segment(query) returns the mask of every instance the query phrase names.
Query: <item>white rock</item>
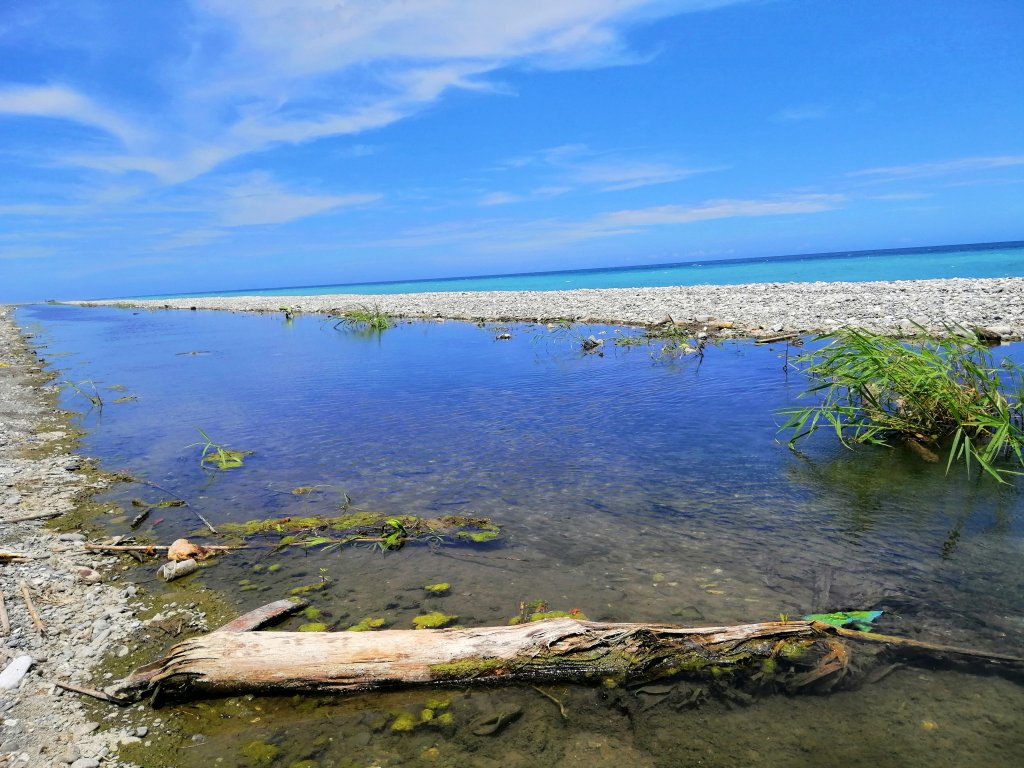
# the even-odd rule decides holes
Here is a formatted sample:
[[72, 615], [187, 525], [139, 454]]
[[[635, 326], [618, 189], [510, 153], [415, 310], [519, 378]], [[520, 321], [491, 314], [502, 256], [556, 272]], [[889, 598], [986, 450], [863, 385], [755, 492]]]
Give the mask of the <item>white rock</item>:
[[19, 686], [22, 680], [27, 673], [33, 662], [32, 656], [27, 655], [23, 655], [15, 658], [8, 664], [0, 674], [0, 689], [7, 690], [13, 690]]

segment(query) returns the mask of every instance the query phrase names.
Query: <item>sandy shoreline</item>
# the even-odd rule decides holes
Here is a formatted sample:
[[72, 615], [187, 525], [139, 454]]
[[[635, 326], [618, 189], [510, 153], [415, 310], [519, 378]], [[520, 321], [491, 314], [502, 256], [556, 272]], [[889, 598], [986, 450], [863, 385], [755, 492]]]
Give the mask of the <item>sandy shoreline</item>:
[[315, 296], [243, 296], [73, 303], [176, 309], [207, 309], [269, 312], [288, 307], [300, 312], [331, 313], [356, 305], [375, 306], [396, 317], [490, 321], [548, 321], [560, 319], [582, 322], [640, 325], [661, 322], [668, 315], [678, 322], [699, 324], [714, 319], [735, 323], [734, 335], [761, 335], [791, 331], [806, 333], [830, 331], [843, 326], [855, 326], [890, 335], [913, 335], [918, 325], [940, 333], [948, 326], [991, 328], [1004, 338], [1020, 338], [1024, 333], [1024, 278], [955, 279], [851, 283], [780, 283], [642, 288], [586, 289], [563, 291], [496, 291], [375, 295], [335, 294]]

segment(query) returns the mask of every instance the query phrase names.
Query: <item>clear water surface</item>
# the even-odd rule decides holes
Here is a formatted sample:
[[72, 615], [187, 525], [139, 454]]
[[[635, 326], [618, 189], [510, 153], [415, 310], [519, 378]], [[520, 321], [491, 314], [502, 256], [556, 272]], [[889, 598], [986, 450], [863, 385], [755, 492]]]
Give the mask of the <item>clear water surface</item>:
[[[824, 435], [795, 455], [777, 440], [777, 409], [792, 403], [804, 386], [799, 374], [783, 371], [782, 349], [734, 341], [709, 350], [702, 364], [659, 357], [656, 349], [606, 346], [604, 356], [581, 354], [577, 335], [635, 333], [595, 327], [570, 331], [511, 325], [512, 340], [496, 341], [496, 328], [454, 322], [402, 324], [377, 336], [336, 329], [312, 316], [286, 322], [279, 316], [35, 306], [19, 310], [18, 318], [45, 346], [68, 381], [91, 381], [110, 394], [105, 409], [83, 414], [85, 453], [181, 494], [213, 522], [337, 513], [343, 490], [357, 507], [391, 514], [488, 516], [504, 526], [500, 543], [478, 547], [408, 547], [396, 553], [349, 548], [326, 553], [256, 548], [225, 557], [198, 577], [227, 591], [242, 612], [327, 575], [331, 586], [312, 598], [332, 628], [341, 630], [370, 615], [403, 629], [427, 609], [458, 615], [463, 626], [505, 624], [523, 601], [544, 600], [553, 609], [581, 608], [591, 619], [719, 624], [755, 621], [824, 610], [884, 609], [880, 631], [1019, 654], [1024, 640], [1024, 523], [1018, 490], [964, 477], [895, 450], [844, 450]], [[189, 764], [249, 765], [238, 746], [253, 738], [278, 746], [280, 766], [308, 758], [312, 765], [823, 766], [1010, 766], [1024, 753], [1024, 687], [1002, 677], [907, 666], [860, 690], [821, 696], [771, 695], [751, 703], [714, 699], [691, 709], [679, 695], [565, 685], [545, 688], [568, 707], [565, 720], [551, 701], [529, 687], [445, 691], [456, 726], [395, 733], [387, 725], [399, 710], [417, 713], [438, 691], [366, 695], [343, 700], [238, 700], [203, 745], [188, 744]], [[198, 428], [229, 447], [256, 451], [242, 468], [212, 476], [199, 466]], [[153, 513], [139, 531], [165, 541], [201, 528], [186, 508]], [[470, 725], [481, 714], [522, 706], [524, 716], [495, 736], [473, 736]], [[136, 485], [114, 491], [112, 500], [154, 495]], [[451, 582], [451, 595], [429, 598], [423, 585]], [[109, 519], [111, 531], [126, 533], [130, 512]], [[324, 485], [322, 492], [296, 497], [291, 488]], [[64, 402], [80, 410], [86, 402], [69, 391]], [[127, 393], [139, 399], [120, 404], [108, 402]]]

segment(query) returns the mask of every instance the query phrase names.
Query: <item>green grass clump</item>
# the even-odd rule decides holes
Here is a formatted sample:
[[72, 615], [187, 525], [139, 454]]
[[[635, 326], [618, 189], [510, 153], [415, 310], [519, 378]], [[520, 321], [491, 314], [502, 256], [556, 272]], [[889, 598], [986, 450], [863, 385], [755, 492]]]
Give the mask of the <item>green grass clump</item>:
[[341, 314], [341, 319], [335, 324], [335, 328], [343, 325], [377, 331], [383, 331], [392, 327], [393, 323], [390, 317], [378, 306], [371, 306], [361, 305], [346, 309]]
[[814, 385], [803, 394], [822, 397], [817, 405], [782, 410], [781, 414], [789, 418], [779, 431], [791, 430], [790, 446], [822, 427], [832, 427], [842, 444], [861, 443], [884, 445], [902, 441], [927, 456], [937, 448], [948, 448], [947, 472], [954, 462], [963, 462], [968, 473], [974, 463], [1000, 483], [1021, 472], [996, 465], [1001, 458], [1012, 458], [1024, 466], [1024, 421], [1021, 416], [1024, 381], [1021, 368], [1008, 359], [997, 366], [988, 347], [975, 336], [951, 335], [942, 339], [926, 338], [907, 343], [854, 328], [848, 328], [818, 337], [831, 343], [797, 358]]

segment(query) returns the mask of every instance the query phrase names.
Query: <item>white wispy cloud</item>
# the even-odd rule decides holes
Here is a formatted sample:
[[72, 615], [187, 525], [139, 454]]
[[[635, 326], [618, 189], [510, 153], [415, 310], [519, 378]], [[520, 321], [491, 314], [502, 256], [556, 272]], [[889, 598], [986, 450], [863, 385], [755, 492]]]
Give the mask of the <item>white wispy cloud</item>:
[[847, 176], [884, 180], [893, 180], [942, 176], [991, 170], [1024, 165], [1024, 155], [998, 155], [996, 156], [980, 156], [960, 158], [951, 160], [870, 168], [851, 172]]
[[380, 194], [368, 193], [337, 195], [308, 194], [287, 190], [264, 174], [254, 174], [242, 182], [228, 186], [219, 200], [213, 202], [217, 223], [225, 227], [236, 227], [286, 223], [346, 206], [364, 205], [382, 199]]
[[[659, 17], [738, 3], [746, 0], [523, 0], [516, 3], [483, 3], [473, 0], [349, 0], [343, 3], [332, 0], [192, 0], [195, 19], [190, 57], [176, 65], [176, 97], [139, 121], [100, 107], [87, 96], [60, 85], [7, 91], [8, 111], [77, 120], [119, 137], [131, 151], [120, 153], [64, 152], [63, 162], [109, 173], [139, 172], [173, 185], [197, 177], [230, 160], [280, 144], [296, 144], [333, 136], [354, 135], [399, 121], [434, 102], [449, 90], [495, 90], [502, 85], [489, 76], [504, 67], [590, 67], [622, 62], [627, 51], [621, 34], [633, 24]], [[609, 187], [630, 188], [631, 178], [610, 178]], [[146, 142], [138, 125], [160, 126]]]
[[828, 110], [823, 106], [811, 104], [792, 106], [781, 110], [772, 115], [771, 118], [774, 122], [798, 122], [813, 121], [825, 119], [828, 115]]
[[479, 205], [495, 205], [554, 197], [575, 190], [606, 192], [615, 192], [680, 181], [696, 175], [725, 169], [721, 167], [687, 165], [671, 159], [644, 157], [629, 151], [601, 152], [582, 144], [568, 144], [544, 149], [537, 152], [507, 159], [496, 166], [499, 172], [515, 172], [525, 169], [553, 183], [541, 186], [534, 186], [522, 192], [495, 191], [481, 198]]
[[98, 129], [117, 138], [125, 145], [135, 144], [143, 138], [144, 132], [114, 111], [101, 107], [88, 97], [64, 86], [58, 85], [40, 86], [11, 86], [0, 88], [0, 114], [66, 120]]
[[677, 226], [712, 220], [814, 214], [841, 208], [849, 199], [841, 194], [798, 194], [756, 199], [731, 199], [713, 200], [691, 205], [669, 205], [617, 210], [579, 219], [549, 218], [521, 221], [491, 219], [482, 221], [452, 222], [410, 230], [396, 237], [362, 244], [383, 247], [403, 246], [412, 247], [472, 242], [483, 250], [508, 250], [541, 248], [581, 241], [634, 234], [653, 227]]
[[523, 196], [499, 191], [487, 194], [479, 201], [479, 205], [487, 207], [490, 206], [504, 205], [522, 201], [527, 198]]

